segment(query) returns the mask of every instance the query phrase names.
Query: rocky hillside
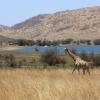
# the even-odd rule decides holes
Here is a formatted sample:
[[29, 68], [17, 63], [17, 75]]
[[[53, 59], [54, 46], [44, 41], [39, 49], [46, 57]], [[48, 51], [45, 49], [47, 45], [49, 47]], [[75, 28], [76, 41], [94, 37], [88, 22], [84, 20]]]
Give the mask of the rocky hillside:
[[14, 39], [8, 38], [4, 36], [1, 36], [0, 34], [0, 43], [3, 42], [7, 42], [16, 41]]
[[[75, 10], [71, 10], [67, 11], [59, 12], [53, 14], [49, 14], [39, 15], [31, 18], [23, 22], [19, 23], [15, 25], [10, 28], [1, 28], [0, 29], [0, 34], [11, 38], [15, 38], [32, 39], [40, 39], [55, 40], [71, 38], [76, 39], [74, 40], [81, 39], [95, 39], [100, 38], [100, 7], [93, 7], [91, 8], [86, 8]], [[2, 32], [1, 30], [2, 29]]]

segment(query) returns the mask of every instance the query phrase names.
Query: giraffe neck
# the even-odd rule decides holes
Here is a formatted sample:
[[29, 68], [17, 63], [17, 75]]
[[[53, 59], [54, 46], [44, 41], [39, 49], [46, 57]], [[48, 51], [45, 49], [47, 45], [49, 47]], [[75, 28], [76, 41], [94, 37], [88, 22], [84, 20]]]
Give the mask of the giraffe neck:
[[75, 61], [77, 60], [78, 56], [77, 56], [70, 51], [68, 49], [68, 53], [71, 58]]

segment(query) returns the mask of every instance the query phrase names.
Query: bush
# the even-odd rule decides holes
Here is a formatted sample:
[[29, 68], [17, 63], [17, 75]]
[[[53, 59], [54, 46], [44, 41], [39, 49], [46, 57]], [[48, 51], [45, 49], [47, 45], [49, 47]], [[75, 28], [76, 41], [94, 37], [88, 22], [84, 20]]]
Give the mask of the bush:
[[91, 45], [91, 40], [80, 40], [80, 43]]
[[62, 40], [61, 43], [64, 44], [71, 44], [73, 41], [73, 39], [65, 39], [67, 40]]
[[100, 39], [96, 39], [95, 41], [94, 39], [94, 44], [96, 45], [100, 45]]
[[96, 66], [100, 66], [100, 59], [99, 61], [100, 57], [100, 54], [94, 54], [94, 52], [88, 53], [87, 54], [84, 50], [81, 54], [80, 52], [80, 57], [84, 60], [91, 62], [93, 62], [93, 65]]
[[100, 57], [100, 53], [99, 55], [96, 55], [93, 60], [95, 66], [100, 66], [100, 59], [99, 61]]
[[71, 51], [72, 53], [77, 54], [77, 53], [76, 49], [72, 48]]
[[20, 46], [27, 46], [25, 45], [30, 46], [35, 45], [35, 41], [31, 40], [19, 39], [15, 41], [17, 42], [16, 43]]
[[10, 54], [11, 55], [6, 55], [5, 58], [5, 62], [7, 67], [14, 67], [12, 68], [17, 67], [17, 63], [14, 55]]
[[84, 51], [83, 50], [80, 54], [80, 57], [84, 60], [89, 61], [89, 54]]
[[42, 54], [41, 58], [41, 62], [47, 64], [51, 66], [54, 66], [58, 64], [66, 64], [66, 62], [64, 58], [59, 57], [57, 50], [48, 50], [43, 54]]
[[92, 63], [95, 58], [96, 53], [95, 55], [94, 52], [90, 52], [92, 53], [89, 53], [89, 55], [88, 59], [91, 59]]

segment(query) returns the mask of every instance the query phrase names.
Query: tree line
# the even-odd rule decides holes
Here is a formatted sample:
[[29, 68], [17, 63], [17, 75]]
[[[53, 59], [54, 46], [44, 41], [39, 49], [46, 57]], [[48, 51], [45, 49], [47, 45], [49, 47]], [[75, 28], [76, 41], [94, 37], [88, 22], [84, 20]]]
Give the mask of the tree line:
[[21, 39], [17, 39], [15, 43], [16, 44], [20, 46], [32, 46], [36, 45], [41, 46], [45, 46], [45, 45], [49, 46], [54, 45], [52, 46], [63, 45], [73, 44], [74, 46], [74, 44], [77, 45], [82, 45], [80, 44], [89, 45], [100, 45], [100, 39], [92, 40], [75, 40], [71, 39], [59, 40], [50, 41], [46, 40], [29, 40]]

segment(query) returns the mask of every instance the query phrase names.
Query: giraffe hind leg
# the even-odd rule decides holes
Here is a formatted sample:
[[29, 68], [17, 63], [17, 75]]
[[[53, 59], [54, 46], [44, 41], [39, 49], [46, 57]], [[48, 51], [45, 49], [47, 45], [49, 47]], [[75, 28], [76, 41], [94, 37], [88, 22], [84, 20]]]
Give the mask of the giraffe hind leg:
[[90, 71], [88, 67], [87, 70], [87, 71], [89, 74], [90, 76]]

